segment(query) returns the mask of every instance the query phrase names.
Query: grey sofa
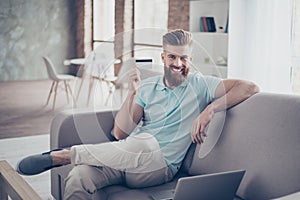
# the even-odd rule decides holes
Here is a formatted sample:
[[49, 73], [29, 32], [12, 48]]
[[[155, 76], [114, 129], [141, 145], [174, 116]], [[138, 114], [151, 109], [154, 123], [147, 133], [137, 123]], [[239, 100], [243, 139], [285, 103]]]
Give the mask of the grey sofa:
[[[111, 199], [115, 200], [120, 199], [136, 200], [151, 199], [148, 195], [155, 190], [175, 187], [178, 178], [188, 176], [241, 169], [245, 169], [246, 173], [237, 192], [237, 198], [248, 199], [272, 199], [277, 198], [283, 200], [300, 199], [300, 96], [292, 95], [286, 95], [267, 93], [258, 93], [240, 104], [230, 109], [226, 112], [225, 123], [218, 114], [208, 128], [208, 135], [213, 135], [215, 131], [221, 130], [221, 135], [210, 152], [204, 157], [200, 155], [201, 145], [192, 145], [185, 159], [182, 167], [180, 171], [172, 182], [154, 187], [134, 189], [126, 187], [125, 185], [115, 185], [104, 188], [95, 194], [95, 199]], [[113, 126], [113, 120], [117, 110], [103, 110], [99, 111], [65, 111], [58, 114], [52, 122], [50, 140], [51, 149], [69, 147], [74, 144], [87, 143], [96, 143], [108, 141], [114, 139], [110, 133]], [[61, 199], [64, 189], [64, 180], [72, 165], [62, 167], [51, 170], [51, 190], [52, 194], [55, 199]]]

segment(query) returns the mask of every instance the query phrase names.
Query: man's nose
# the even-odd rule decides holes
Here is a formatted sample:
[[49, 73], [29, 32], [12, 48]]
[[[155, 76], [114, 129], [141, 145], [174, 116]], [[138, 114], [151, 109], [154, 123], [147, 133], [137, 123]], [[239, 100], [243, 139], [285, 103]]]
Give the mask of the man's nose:
[[180, 58], [177, 58], [175, 59], [173, 64], [176, 66], [182, 66], [182, 62]]

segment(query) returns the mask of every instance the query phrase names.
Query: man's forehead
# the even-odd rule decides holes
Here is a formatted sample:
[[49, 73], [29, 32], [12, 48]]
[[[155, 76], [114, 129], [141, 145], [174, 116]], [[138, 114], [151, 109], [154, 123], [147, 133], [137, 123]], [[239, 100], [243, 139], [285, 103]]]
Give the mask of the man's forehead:
[[191, 47], [187, 45], [181, 46], [170, 45], [166, 45], [164, 48], [164, 52], [165, 51], [168, 53], [178, 55], [190, 55], [191, 53]]

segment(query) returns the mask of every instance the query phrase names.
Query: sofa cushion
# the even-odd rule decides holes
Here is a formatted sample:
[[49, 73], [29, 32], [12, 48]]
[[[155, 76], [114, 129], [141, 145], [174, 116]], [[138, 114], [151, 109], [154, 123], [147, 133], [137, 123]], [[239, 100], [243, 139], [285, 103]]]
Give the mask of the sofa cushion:
[[191, 144], [191, 145], [188, 150], [182, 163], [181, 167], [179, 171], [184, 173], [188, 173], [189, 170], [193, 159], [194, 153], [196, 148], [196, 144]]
[[259, 93], [231, 109], [227, 113], [223, 130], [219, 140], [210, 153], [205, 158], [199, 159], [199, 151], [201, 147], [197, 146], [189, 173], [192, 174], [203, 174], [240, 169], [246, 169], [246, 173], [238, 191], [238, 195], [246, 199], [267, 199], [274, 198], [298, 191], [300, 190], [300, 179], [298, 174], [300, 170], [300, 161], [299, 157], [300, 147], [299, 143], [300, 139], [300, 100], [299, 96], [286, 95], [263, 93]]
[[[99, 190], [99, 191], [96, 195], [97, 197], [102, 196], [107, 196], [107, 200], [122, 200], [126, 199], [135, 200], [150, 200], [152, 199], [151, 195], [154, 191], [158, 191], [170, 189], [174, 189], [179, 178], [187, 176], [187, 174], [183, 173], [178, 173], [174, 178], [173, 180], [165, 184], [150, 187], [139, 189], [129, 188], [125, 186], [117, 185], [112, 185], [102, 189], [104, 190]], [[106, 194], [101, 194], [103, 192]]]

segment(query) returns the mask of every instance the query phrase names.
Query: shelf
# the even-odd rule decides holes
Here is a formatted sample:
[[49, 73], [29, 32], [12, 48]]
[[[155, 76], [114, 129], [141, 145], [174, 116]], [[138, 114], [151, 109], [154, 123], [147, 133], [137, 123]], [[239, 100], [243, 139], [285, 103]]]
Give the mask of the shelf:
[[221, 70], [226, 69], [227, 69], [227, 65], [218, 65], [210, 64], [202, 63], [197, 64], [201, 67], [199, 68], [204, 67], [202, 68], [207, 68], [212, 69], [210, 68], [219, 69], [223, 69]]
[[225, 2], [229, 0], [188, 0], [191, 2], [198, 2], [196, 1], [203, 2]]
[[192, 32], [193, 35], [197, 35], [208, 36], [220, 36], [223, 37], [221, 36], [227, 37], [228, 35], [228, 33], [220, 32]]
[[[192, 55], [193, 59], [193, 64], [204, 74], [226, 78], [227, 74], [227, 66], [215, 65], [211, 63], [225, 63], [228, 61], [228, 33], [224, 32], [228, 22], [229, 8], [229, 0], [190, 0], [190, 30], [192, 33], [194, 42]], [[202, 17], [213, 17], [215, 24], [216, 28], [216, 32], [200, 32], [200, 24], [204, 21], [201, 21]], [[224, 60], [224, 62], [220, 62], [220, 60]]]
[[199, 0], [195, 1], [191, 1], [190, 4], [190, 31], [195, 32], [201, 31], [200, 30], [200, 17], [206, 16], [213, 17], [214, 17], [215, 24], [217, 32], [223, 33], [225, 29], [227, 22], [229, 6], [229, 0]]
[[193, 69], [193, 71], [198, 71], [202, 73], [204, 75], [209, 75], [218, 77], [222, 78], [226, 78], [227, 76], [227, 67], [225, 66], [221, 66], [210, 64], [200, 63], [195, 65], [194, 66], [198, 69]]

